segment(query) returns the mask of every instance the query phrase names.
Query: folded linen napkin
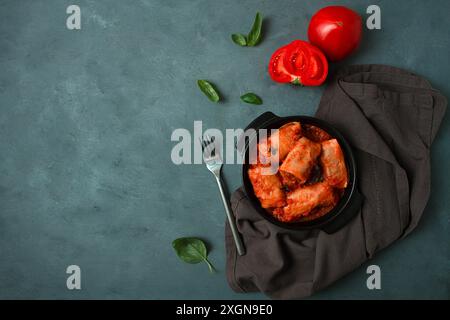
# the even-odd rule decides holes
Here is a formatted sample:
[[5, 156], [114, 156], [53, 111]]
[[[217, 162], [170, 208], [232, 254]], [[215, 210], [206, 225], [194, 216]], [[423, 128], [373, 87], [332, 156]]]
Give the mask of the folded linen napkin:
[[227, 279], [231, 288], [238, 292], [260, 291], [275, 299], [295, 299], [309, 296], [327, 286], [358, 267], [377, 252], [411, 232], [419, 223], [430, 193], [430, 148], [444, 115], [447, 103], [446, 99], [423, 78], [401, 69], [383, 65], [356, 65], [347, 67], [337, 72], [325, 91], [315, 115], [335, 126], [346, 138], [354, 149], [358, 170], [358, 185], [364, 199], [360, 211], [352, 220], [336, 233], [328, 234], [320, 230], [298, 231], [281, 229], [261, 218], [240, 188], [232, 194], [231, 203], [247, 252], [244, 256], [237, 256], [229, 226], [224, 227], [227, 255]]

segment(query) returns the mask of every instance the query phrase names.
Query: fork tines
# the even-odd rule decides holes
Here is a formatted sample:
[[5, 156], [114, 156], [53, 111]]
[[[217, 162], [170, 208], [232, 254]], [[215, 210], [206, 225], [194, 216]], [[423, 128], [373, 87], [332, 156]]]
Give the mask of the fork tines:
[[209, 155], [214, 156], [215, 154], [215, 144], [214, 146], [215, 137], [210, 137], [209, 135], [205, 135], [203, 140], [200, 139], [200, 140], [202, 147], [203, 152], [205, 153], [206, 150], [207, 155]]

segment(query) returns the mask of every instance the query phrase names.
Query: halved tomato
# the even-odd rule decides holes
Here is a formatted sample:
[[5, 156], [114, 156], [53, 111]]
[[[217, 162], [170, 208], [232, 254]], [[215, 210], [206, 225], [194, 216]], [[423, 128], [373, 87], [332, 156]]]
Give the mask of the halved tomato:
[[328, 64], [325, 56], [319, 49], [304, 41], [300, 40], [295, 40], [289, 44], [278, 49], [271, 57], [269, 65], [269, 73], [274, 82], [298, 84], [308, 86], [318, 86], [324, 82], [328, 73]]
[[307, 86], [317, 86], [322, 84], [326, 79], [328, 72], [328, 63], [324, 54], [319, 49], [305, 41], [299, 40], [295, 40], [288, 45], [289, 49], [287, 53], [284, 57], [285, 61], [284, 64], [287, 71], [296, 77], [295, 83]]
[[286, 69], [284, 65], [285, 57], [288, 51], [289, 45], [281, 47], [274, 52], [270, 60], [268, 70], [271, 77], [273, 81], [281, 83], [291, 83], [294, 79], [290, 73]]

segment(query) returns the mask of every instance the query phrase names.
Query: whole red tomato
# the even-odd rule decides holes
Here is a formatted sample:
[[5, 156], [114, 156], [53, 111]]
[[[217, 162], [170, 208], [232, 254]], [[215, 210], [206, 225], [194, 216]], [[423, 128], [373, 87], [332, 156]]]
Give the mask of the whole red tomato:
[[321, 9], [313, 16], [309, 24], [308, 33], [309, 41], [323, 51], [329, 60], [336, 61], [343, 59], [349, 55], [359, 46], [362, 35], [362, 19], [355, 11], [343, 6], [329, 6]]

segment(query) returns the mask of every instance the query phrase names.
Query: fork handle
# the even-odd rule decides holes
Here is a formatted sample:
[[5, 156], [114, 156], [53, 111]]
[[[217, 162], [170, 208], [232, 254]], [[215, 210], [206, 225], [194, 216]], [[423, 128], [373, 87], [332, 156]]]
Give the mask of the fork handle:
[[215, 175], [216, 179], [219, 189], [224, 206], [228, 220], [231, 230], [238, 254], [241, 256], [245, 255], [245, 248], [243, 244], [238, 230], [236, 224], [236, 220], [235, 222], [234, 216], [230, 208], [227, 198], [225, 194], [223, 185], [221, 180], [220, 175]]

